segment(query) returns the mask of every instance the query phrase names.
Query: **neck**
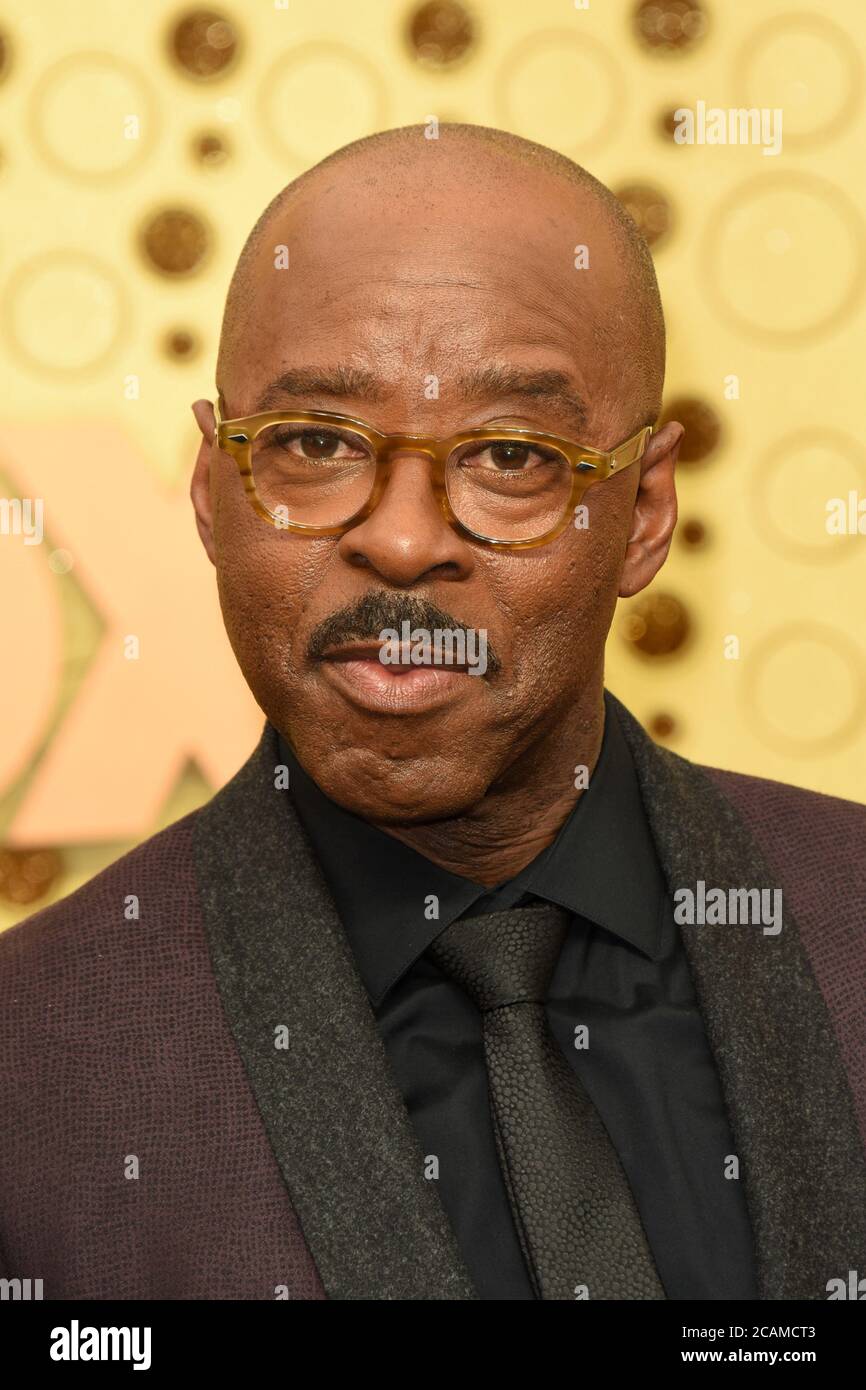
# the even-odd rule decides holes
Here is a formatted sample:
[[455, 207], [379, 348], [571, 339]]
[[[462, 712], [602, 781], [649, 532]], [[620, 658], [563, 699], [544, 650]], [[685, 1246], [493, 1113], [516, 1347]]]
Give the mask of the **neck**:
[[503, 779], [490, 788], [482, 801], [465, 814], [426, 825], [403, 827], [380, 825], [381, 829], [448, 871], [490, 887], [510, 880], [552, 843], [584, 791], [575, 787], [574, 767], [585, 766], [591, 776], [599, 757], [604, 731], [604, 705], [601, 675], [582, 701], [571, 708], [569, 719], [557, 720], [555, 730], [525, 749]]

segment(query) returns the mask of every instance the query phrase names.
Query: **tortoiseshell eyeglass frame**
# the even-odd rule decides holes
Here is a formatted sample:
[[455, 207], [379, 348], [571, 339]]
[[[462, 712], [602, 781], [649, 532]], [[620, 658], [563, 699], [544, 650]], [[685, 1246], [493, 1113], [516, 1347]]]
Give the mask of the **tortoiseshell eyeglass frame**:
[[[408, 434], [384, 434], [359, 419], [338, 413], [290, 410], [262, 412], [244, 417], [222, 419], [219, 390], [214, 406], [216, 425], [214, 442], [236, 461], [249, 501], [260, 516], [274, 526], [293, 533], [311, 535], [343, 535], [371, 515], [384, 491], [391, 455], [397, 450], [427, 455], [432, 463], [432, 486], [443, 517], [453, 529], [472, 540], [501, 549], [516, 550], [534, 548], [553, 541], [568, 525], [574, 510], [588, 487], [624, 470], [643, 456], [654, 427], [646, 426], [608, 453], [547, 432], [505, 425], [469, 429], [446, 438]], [[360, 509], [339, 524], [324, 527], [289, 521], [275, 515], [257, 494], [252, 464], [252, 442], [263, 429], [281, 422], [349, 428], [369, 441], [376, 458], [376, 472], [370, 496]], [[527, 539], [502, 539], [478, 533], [463, 524], [452, 510], [446, 483], [446, 464], [453, 451], [467, 443], [508, 439], [554, 448], [563, 454], [571, 467], [573, 480], [570, 497], [558, 522], [543, 535]]]

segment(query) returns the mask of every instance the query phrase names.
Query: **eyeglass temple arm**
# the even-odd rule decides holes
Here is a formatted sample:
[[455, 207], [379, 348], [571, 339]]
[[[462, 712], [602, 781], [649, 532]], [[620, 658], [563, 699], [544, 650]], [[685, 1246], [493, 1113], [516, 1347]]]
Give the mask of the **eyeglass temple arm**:
[[620, 448], [607, 456], [607, 466], [600, 475], [606, 478], [615, 472], [620, 472], [641, 458], [645, 451], [653, 431], [653, 426], [645, 426]]

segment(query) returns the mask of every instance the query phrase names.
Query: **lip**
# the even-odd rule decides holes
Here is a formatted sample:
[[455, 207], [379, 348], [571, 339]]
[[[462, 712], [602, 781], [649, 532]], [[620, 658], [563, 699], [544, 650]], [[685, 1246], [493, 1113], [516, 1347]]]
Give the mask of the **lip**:
[[467, 687], [482, 681], [483, 677], [470, 676], [465, 668], [422, 665], [403, 666], [385, 665], [379, 659], [380, 643], [364, 642], [330, 650], [319, 659], [318, 664], [325, 679], [348, 701], [366, 712], [390, 714], [419, 714], [431, 712], [455, 701], [468, 692]]

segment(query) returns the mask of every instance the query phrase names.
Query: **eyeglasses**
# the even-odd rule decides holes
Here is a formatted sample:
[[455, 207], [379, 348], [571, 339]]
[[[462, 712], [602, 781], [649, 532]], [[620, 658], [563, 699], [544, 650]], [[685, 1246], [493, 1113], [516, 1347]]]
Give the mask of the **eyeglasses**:
[[600, 451], [552, 434], [516, 427], [477, 427], [446, 438], [405, 434], [383, 434], [364, 422], [342, 414], [314, 411], [264, 412], [234, 419], [222, 419], [219, 398], [214, 403], [217, 446], [236, 460], [251, 505], [262, 518], [278, 528], [306, 535], [341, 535], [368, 518], [382, 497], [396, 452], [427, 455], [432, 461], [431, 485], [445, 521], [460, 533], [486, 545], [514, 549], [529, 548], [552, 541], [567, 525], [585, 489], [640, 460], [653, 430], [648, 425], [611, 452]]

